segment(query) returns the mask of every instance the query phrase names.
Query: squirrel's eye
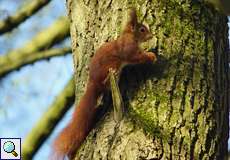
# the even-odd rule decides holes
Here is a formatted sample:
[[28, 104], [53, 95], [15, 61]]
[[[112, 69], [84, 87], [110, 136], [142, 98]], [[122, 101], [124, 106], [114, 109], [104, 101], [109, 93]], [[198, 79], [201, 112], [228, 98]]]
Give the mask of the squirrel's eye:
[[140, 30], [140, 32], [143, 32], [141, 33], [145, 32], [145, 28], [143, 27], [141, 27]]

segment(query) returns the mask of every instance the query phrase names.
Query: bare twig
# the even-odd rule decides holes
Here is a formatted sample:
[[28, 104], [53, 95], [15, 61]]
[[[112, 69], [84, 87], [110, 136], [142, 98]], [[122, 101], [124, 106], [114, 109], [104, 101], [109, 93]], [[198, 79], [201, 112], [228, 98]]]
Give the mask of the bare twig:
[[6, 54], [2, 54], [2, 56], [0, 56], [0, 68], [3, 68], [8, 65], [16, 62], [16, 64], [19, 59], [22, 59], [26, 57], [30, 57], [31, 54], [34, 53], [32, 54], [40, 53], [39, 51], [44, 50], [42, 49], [47, 49], [51, 47], [55, 44], [61, 41], [67, 37], [69, 36], [69, 24], [68, 19], [64, 17], [60, 17], [57, 21], [54, 22], [51, 26], [44, 30], [39, 33], [22, 47], [18, 49], [16, 49]]
[[[34, 53], [29, 54], [24, 56], [20, 56], [17, 60], [16, 58], [15, 61], [11, 61], [11, 63], [3, 62], [6, 65], [1, 66], [0, 71], [0, 77], [3, 76], [8, 73], [12, 71], [17, 70], [26, 65], [31, 64], [39, 60], [48, 59], [55, 56], [62, 56], [72, 52], [70, 47], [65, 47], [67, 48], [58, 48], [41, 51]], [[7, 58], [4, 59], [7, 60]], [[7, 54], [6, 56], [8, 56]]]
[[24, 5], [21, 10], [17, 11], [16, 14], [8, 17], [5, 20], [1, 21], [0, 22], [0, 35], [4, 33], [8, 32], [15, 28], [20, 24], [30, 17], [43, 7], [48, 4], [51, 0], [34, 0], [36, 1], [31, 1], [31, 3]]

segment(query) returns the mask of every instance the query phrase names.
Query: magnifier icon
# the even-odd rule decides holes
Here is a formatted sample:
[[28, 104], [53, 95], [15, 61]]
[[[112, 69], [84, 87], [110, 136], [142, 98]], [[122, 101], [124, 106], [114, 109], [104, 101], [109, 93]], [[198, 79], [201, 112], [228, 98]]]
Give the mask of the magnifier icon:
[[16, 153], [15, 148], [15, 146], [13, 142], [11, 141], [7, 141], [3, 144], [3, 148], [5, 152], [10, 153], [14, 155], [16, 158], [18, 155], [18, 153]]

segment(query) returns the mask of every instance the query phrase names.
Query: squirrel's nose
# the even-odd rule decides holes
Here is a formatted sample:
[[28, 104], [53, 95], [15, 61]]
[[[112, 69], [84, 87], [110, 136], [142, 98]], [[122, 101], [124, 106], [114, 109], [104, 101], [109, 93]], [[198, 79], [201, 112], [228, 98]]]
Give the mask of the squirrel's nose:
[[153, 38], [153, 34], [151, 33], [149, 33], [147, 37], [149, 39]]

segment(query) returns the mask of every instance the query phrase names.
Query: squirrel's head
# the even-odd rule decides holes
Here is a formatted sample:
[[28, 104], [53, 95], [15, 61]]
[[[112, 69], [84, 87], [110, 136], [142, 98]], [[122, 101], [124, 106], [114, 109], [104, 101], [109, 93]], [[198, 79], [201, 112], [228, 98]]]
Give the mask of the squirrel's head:
[[137, 24], [135, 31], [134, 29], [135, 34], [135, 38], [136, 37], [138, 41], [143, 42], [144, 42], [152, 38], [152, 34], [146, 26], [142, 24]]
[[138, 22], [137, 17], [136, 11], [135, 9], [131, 9], [130, 14], [130, 18], [128, 22], [124, 31], [125, 32], [134, 34], [136, 40], [140, 42], [144, 42], [152, 38], [152, 34], [147, 27], [143, 24]]

